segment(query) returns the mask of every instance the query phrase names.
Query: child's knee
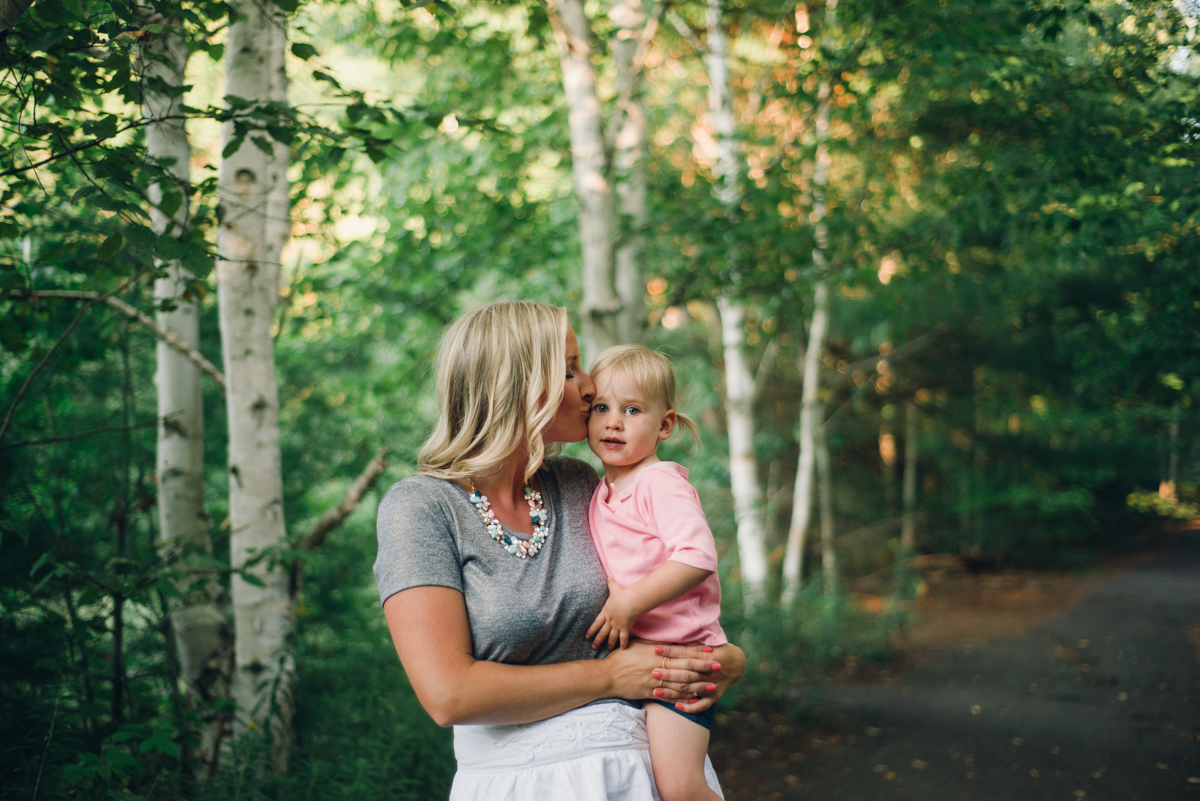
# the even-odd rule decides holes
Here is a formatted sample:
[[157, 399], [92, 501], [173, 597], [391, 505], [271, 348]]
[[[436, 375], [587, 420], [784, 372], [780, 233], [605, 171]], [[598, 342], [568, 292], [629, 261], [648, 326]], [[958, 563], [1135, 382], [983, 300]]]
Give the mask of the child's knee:
[[711, 797], [711, 790], [708, 786], [702, 770], [699, 774], [690, 770], [668, 770], [656, 771], [655, 780], [660, 795], [663, 801], [706, 801]]

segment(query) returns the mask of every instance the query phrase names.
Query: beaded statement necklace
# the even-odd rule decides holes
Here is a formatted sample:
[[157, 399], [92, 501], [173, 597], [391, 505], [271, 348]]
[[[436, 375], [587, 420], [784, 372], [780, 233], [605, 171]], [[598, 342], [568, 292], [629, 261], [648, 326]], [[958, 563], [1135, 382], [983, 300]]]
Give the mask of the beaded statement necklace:
[[539, 553], [549, 534], [548, 522], [549, 516], [544, 507], [540, 491], [533, 490], [528, 484], [524, 489], [525, 498], [530, 508], [530, 519], [534, 530], [530, 540], [522, 540], [511, 536], [503, 531], [502, 524], [498, 521], [487, 497], [476, 490], [472, 481], [468, 478], [470, 490], [469, 499], [480, 514], [491, 538], [496, 541], [510, 554], [520, 559], [533, 558]]

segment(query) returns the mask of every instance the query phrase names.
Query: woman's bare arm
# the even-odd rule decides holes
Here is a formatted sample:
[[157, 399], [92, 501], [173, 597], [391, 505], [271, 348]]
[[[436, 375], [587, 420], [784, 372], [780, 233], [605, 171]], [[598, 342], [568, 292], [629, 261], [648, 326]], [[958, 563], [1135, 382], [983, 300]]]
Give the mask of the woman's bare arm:
[[518, 666], [473, 659], [467, 613], [461, 592], [450, 588], [430, 586], [411, 588], [389, 596], [383, 606], [395, 647], [419, 701], [439, 725], [470, 724], [514, 724], [541, 720], [601, 698], [638, 699], [656, 697], [666, 700], [689, 698], [695, 692], [708, 692], [707, 675], [713, 672], [713, 662], [695, 649], [680, 648], [665, 659], [650, 644], [641, 644], [603, 659], [534, 666]]

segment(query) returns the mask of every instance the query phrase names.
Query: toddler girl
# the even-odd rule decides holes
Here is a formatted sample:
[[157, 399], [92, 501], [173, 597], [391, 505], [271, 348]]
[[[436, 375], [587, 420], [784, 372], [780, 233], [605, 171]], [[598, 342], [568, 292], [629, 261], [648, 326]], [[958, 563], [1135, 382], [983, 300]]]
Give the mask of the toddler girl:
[[[596, 386], [588, 427], [588, 445], [604, 464], [604, 476], [590, 503], [590, 527], [599, 556], [609, 580], [610, 598], [587, 633], [595, 646], [626, 647], [630, 637], [666, 643], [700, 643], [715, 647], [727, 641], [718, 622], [720, 594], [715, 544], [696, 492], [687, 480], [687, 470], [676, 463], [659, 461], [657, 445], [671, 437], [678, 425], [699, 439], [693, 421], [674, 409], [675, 381], [669, 362], [660, 354], [639, 346], [620, 346], [604, 350], [591, 369]], [[655, 782], [664, 801], [718, 800], [705, 781], [704, 765], [713, 713], [712, 707], [695, 715], [683, 712], [683, 704], [647, 703], [646, 718]]]

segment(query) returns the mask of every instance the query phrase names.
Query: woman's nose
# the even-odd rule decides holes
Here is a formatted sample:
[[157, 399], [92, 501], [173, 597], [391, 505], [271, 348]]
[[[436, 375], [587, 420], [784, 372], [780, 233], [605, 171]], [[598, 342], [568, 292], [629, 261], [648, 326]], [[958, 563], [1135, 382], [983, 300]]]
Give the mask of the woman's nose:
[[582, 400], [590, 404], [594, 397], [596, 389], [594, 382], [586, 372], [581, 371], [579, 374], [580, 392]]

